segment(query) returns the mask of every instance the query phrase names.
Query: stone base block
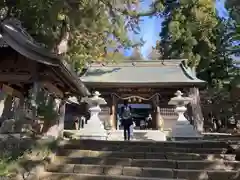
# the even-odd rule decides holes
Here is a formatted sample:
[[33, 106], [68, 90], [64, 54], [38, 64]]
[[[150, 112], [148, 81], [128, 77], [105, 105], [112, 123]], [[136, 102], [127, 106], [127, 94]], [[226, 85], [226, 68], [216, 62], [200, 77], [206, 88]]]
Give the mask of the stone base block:
[[81, 129], [83, 130], [64, 130], [64, 134], [65, 138], [66, 136], [71, 139], [84, 139], [101, 140], [106, 140], [107, 138], [107, 134], [106, 130], [101, 129], [100, 128], [98, 132], [91, 131], [86, 129]]
[[187, 121], [178, 121], [174, 127], [172, 128], [172, 132], [170, 133], [170, 137], [174, 140], [178, 140], [195, 139], [201, 139], [204, 137], [196, 130], [195, 130], [193, 126]]
[[81, 135], [77, 138], [80, 139], [86, 139], [99, 140], [107, 140], [107, 136], [103, 136], [91, 135]]

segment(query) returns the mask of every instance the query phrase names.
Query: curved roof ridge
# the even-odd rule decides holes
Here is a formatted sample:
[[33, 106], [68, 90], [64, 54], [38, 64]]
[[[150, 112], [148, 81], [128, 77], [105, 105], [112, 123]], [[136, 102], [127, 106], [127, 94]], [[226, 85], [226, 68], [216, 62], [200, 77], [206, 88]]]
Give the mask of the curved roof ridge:
[[194, 80], [199, 80], [204, 82], [206, 82], [202, 80], [198, 78], [197, 77], [195, 72], [193, 72], [193, 70], [189, 67], [187, 65], [187, 67], [182, 63], [181, 62], [180, 66], [183, 71], [183, 72], [189, 79]]

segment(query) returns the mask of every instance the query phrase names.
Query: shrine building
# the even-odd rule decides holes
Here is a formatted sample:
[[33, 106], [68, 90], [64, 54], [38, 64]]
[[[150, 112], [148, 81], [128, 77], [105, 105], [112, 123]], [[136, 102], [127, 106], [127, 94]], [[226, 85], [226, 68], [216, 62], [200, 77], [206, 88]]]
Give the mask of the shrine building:
[[[161, 60], [150, 61], [144, 60], [146, 61], [122, 61], [118, 63], [99, 64], [91, 64], [84, 72], [80, 79], [86, 86], [90, 92], [98, 91], [102, 94], [101, 96], [107, 101], [107, 105], [103, 107], [102, 116], [108, 122], [111, 129], [117, 129], [117, 117], [119, 113], [119, 107], [123, 104], [123, 100], [128, 100], [129, 104], [134, 108], [134, 112], [137, 112], [137, 107], [144, 107], [145, 115], [142, 116], [145, 117], [149, 114], [151, 114], [153, 118], [153, 129], [160, 129], [162, 125], [161, 119], [164, 123], [164, 129], [170, 129], [177, 119], [177, 115], [174, 110], [173, 106], [168, 105], [169, 100], [172, 98], [177, 90], [181, 90], [185, 96], [191, 95], [192, 89], [197, 89], [205, 86], [205, 82], [197, 78], [195, 74], [191, 69], [184, 65], [185, 60]], [[192, 114], [194, 114], [194, 110], [196, 110], [196, 106], [192, 106]]]

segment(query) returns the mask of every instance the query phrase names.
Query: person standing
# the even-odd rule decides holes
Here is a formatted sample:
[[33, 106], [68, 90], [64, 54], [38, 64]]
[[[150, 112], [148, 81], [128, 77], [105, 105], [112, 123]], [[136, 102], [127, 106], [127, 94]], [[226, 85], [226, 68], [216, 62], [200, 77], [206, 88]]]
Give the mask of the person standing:
[[83, 130], [84, 126], [86, 119], [84, 115], [82, 115], [81, 118], [81, 127]]
[[150, 113], [146, 119], [146, 125], [148, 129], [151, 129], [152, 127], [152, 117]]
[[124, 140], [130, 140], [131, 134], [130, 135], [131, 131], [130, 133], [130, 127], [133, 123], [132, 119], [131, 108], [128, 104], [127, 100], [124, 100], [124, 104], [122, 108], [121, 107], [121, 112], [122, 124], [124, 128]]

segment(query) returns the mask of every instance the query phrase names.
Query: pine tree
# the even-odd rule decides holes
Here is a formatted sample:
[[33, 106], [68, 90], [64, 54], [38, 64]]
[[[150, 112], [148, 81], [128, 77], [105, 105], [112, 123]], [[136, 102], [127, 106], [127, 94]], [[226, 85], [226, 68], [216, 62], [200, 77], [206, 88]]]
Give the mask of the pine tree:
[[[230, 81], [234, 78], [235, 70], [232, 59], [230, 49], [233, 43], [233, 39], [230, 32], [232, 31], [231, 22], [218, 18], [214, 1], [210, 0], [180, 0], [178, 1], [170, 1], [166, 2], [163, 13], [162, 13], [165, 19], [163, 23], [162, 33], [160, 33], [161, 41], [159, 49], [162, 54], [164, 59], [172, 58], [173, 59], [187, 59], [187, 65], [191, 67], [192, 69], [197, 71], [197, 75], [199, 78], [208, 82], [207, 95], [208, 93], [207, 99], [212, 100], [213, 104], [212, 109], [223, 109], [228, 112], [231, 112], [231, 107], [228, 110], [227, 105], [229, 102], [230, 96], [229, 89]], [[229, 105], [232, 107], [233, 103]]]
[[162, 25], [163, 25], [162, 31], [160, 35], [161, 39], [160, 48], [163, 58], [168, 59], [170, 58], [175, 59], [183, 58], [188, 60], [187, 64], [192, 68], [196, 68], [200, 61], [208, 57], [216, 48], [212, 40], [214, 37], [213, 30], [218, 23], [216, 13], [214, 2], [211, 0], [182, 0], [178, 1], [174, 0], [175, 1], [167, 1], [164, 9], [163, 14], [165, 19]]

